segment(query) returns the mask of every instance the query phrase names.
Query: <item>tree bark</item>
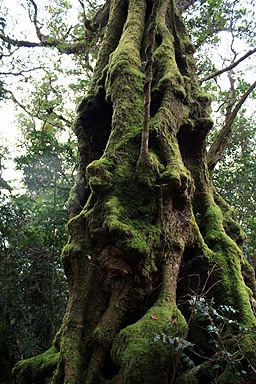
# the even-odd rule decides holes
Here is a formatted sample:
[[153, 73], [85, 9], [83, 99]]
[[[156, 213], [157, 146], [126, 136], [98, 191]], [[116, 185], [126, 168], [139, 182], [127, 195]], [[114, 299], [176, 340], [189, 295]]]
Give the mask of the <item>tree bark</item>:
[[[216, 379], [216, 347], [208, 343], [210, 335], [190, 313], [188, 300], [193, 295], [213, 299], [216, 306], [225, 305], [237, 310], [232, 321], [238, 321], [249, 330], [256, 325], [251, 303], [256, 292], [255, 274], [242, 254], [243, 233], [232, 217], [232, 211], [215, 191], [208, 173], [205, 145], [206, 136], [213, 124], [210, 118], [210, 98], [199, 88], [195, 75], [194, 47], [172, 0], [160, 0], [155, 17], [156, 29], [153, 59], [148, 154], [144, 163], [138, 166], [142, 135], [145, 72], [143, 64], [147, 45], [149, 19], [154, 1], [149, 0], [111, 0], [109, 18], [89, 93], [80, 105], [75, 125], [79, 148], [79, 170], [76, 184], [71, 193], [69, 203], [71, 218], [68, 224], [70, 239], [63, 251], [62, 259], [69, 284], [69, 302], [62, 326], [56, 337], [53, 349], [41, 356], [17, 364], [14, 373], [15, 383], [90, 384], [203, 383]], [[235, 344], [229, 341], [230, 353], [237, 353], [249, 375], [253, 373], [255, 354], [255, 335], [234, 331]], [[228, 353], [218, 372], [220, 383], [233, 379], [232, 360]], [[183, 362], [181, 353], [177, 349], [182, 338], [194, 344], [188, 355], [195, 365], [192, 370]], [[154, 335], [167, 335], [173, 343], [157, 342]]]

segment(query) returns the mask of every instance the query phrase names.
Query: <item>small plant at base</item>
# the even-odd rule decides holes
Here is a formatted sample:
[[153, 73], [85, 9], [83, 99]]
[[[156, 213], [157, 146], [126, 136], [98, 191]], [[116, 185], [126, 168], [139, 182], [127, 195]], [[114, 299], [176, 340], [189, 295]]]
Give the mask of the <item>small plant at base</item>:
[[[187, 301], [189, 307], [190, 315], [185, 333], [183, 337], [175, 336], [168, 336], [163, 333], [159, 334], [155, 333], [154, 342], [161, 340], [165, 344], [169, 343], [173, 345], [178, 352], [174, 364], [173, 372], [170, 384], [174, 384], [178, 368], [186, 366], [191, 369], [196, 366], [191, 356], [199, 357], [201, 360], [210, 361], [212, 369], [216, 371], [216, 376], [215, 381], [217, 384], [219, 375], [227, 365], [235, 374], [241, 378], [242, 382], [247, 379], [248, 373], [244, 367], [249, 366], [256, 378], [256, 371], [248, 359], [243, 352], [243, 348], [242, 341], [244, 337], [252, 334], [252, 330], [250, 330], [234, 319], [234, 315], [238, 312], [232, 306], [226, 305], [220, 305], [216, 310], [214, 299], [206, 299], [205, 295], [210, 291], [209, 288], [205, 294], [203, 289], [200, 295], [196, 294], [191, 295]], [[202, 356], [193, 348], [194, 344], [188, 340], [189, 329], [192, 321], [207, 333], [209, 337], [208, 343], [212, 345], [213, 355], [209, 357]], [[174, 320], [170, 320], [167, 324], [173, 325]]]

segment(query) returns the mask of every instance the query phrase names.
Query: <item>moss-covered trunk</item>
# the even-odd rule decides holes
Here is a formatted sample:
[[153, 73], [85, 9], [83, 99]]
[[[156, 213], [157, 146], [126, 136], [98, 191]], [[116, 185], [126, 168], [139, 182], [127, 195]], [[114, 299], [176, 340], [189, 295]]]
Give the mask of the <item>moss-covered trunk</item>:
[[[210, 180], [206, 163], [205, 137], [213, 125], [209, 115], [210, 98], [199, 89], [195, 76], [194, 48], [172, 0], [111, 0], [109, 18], [89, 93], [79, 107], [75, 128], [78, 139], [80, 159], [77, 183], [72, 192], [69, 203], [71, 219], [68, 225], [71, 239], [63, 251], [62, 259], [68, 279], [70, 294], [68, 308], [53, 348], [44, 355], [17, 364], [14, 373], [15, 383], [90, 384], [192, 383], [219, 382], [243, 382], [240, 376], [234, 374], [233, 368], [249, 380], [254, 371], [255, 354], [253, 344], [256, 340], [253, 333], [256, 322], [251, 305], [256, 290], [254, 274], [244, 257], [241, 249], [243, 234], [232, 218], [232, 212], [215, 191]], [[149, 134], [149, 144], [144, 140]]]

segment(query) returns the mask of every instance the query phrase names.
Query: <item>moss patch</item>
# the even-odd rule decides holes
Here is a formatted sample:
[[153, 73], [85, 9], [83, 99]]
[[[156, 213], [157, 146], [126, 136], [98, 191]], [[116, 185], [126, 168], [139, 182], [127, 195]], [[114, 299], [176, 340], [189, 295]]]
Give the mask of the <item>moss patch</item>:
[[56, 369], [60, 354], [54, 346], [51, 349], [40, 355], [17, 363], [13, 370], [13, 375], [15, 379], [15, 384], [29, 384], [34, 383], [43, 384], [47, 384], [51, 382], [51, 378], [54, 371]]
[[[146, 384], [164, 383], [170, 374], [176, 354], [176, 352], [170, 344], [165, 343], [161, 340], [154, 342], [155, 333], [173, 336], [183, 335], [186, 325], [186, 323], [183, 317], [177, 309], [175, 304], [171, 302], [164, 302], [161, 304], [157, 304], [150, 309], [143, 318], [136, 323], [122, 330], [116, 338], [111, 353], [113, 360], [117, 365], [124, 369], [124, 376], [126, 384], [135, 384], [148, 383]], [[172, 327], [167, 323], [173, 319], [177, 319]], [[155, 316], [156, 319], [152, 318], [151, 315]]]

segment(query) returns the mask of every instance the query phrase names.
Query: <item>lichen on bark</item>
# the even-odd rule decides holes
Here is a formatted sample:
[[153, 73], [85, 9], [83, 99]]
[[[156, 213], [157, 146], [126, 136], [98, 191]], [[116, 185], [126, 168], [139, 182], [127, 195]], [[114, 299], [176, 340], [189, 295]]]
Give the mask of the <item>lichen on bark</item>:
[[[197, 369], [190, 371], [177, 359], [178, 353], [173, 345], [154, 342], [154, 333], [167, 333], [172, 337], [188, 337], [195, 345], [194, 349], [196, 356], [204, 349], [207, 337], [197, 326], [196, 322], [189, 322], [188, 310], [183, 300], [193, 291], [200, 292], [207, 280], [209, 295], [214, 297], [216, 305], [229, 305], [237, 310], [239, 322], [252, 329], [256, 324], [250, 301], [256, 293], [255, 277], [241, 250], [243, 235], [232, 216], [232, 211], [214, 190], [207, 168], [205, 139], [213, 124], [210, 115], [210, 97], [200, 90], [195, 75], [194, 48], [173, 0], [159, 0], [156, 9], [152, 0], [111, 0], [109, 18], [89, 92], [80, 105], [74, 127], [78, 138], [79, 164], [77, 182], [71, 193], [69, 204], [71, 218], [68, 225], [70, 238], [63, 251], [62, 258], [69, 284], [69, 302], [62, 326], [54, 342], [54, 361], [40, 377], [41, 382], [54, 384], [73, 383], [110, 384], [161, 383], [191, 380], [197, 384], [211, 379], [211, 365], [203, 363], [215, 353], [210, 347], [204, 350], [205, 356], [199, 359]], [[150, 93], [149, 144], [145, 156], [140, 156], [143, 121], [143, 104], [145, 100], [145, 48], [148, 44], [148, 31], [154, 15], [153, 63]], [[27, 383], [38, 372], [37, 363], [43, 356], [19, 363], [14, 370], [16, 383], [20, 382], [21, 372]], [[245, 364], [253, 364], [255, 354], [251, 345], [254, 335], [241, 339]], [[227, 381], [232, 374], [227, 363], [221, 372]], [[209, 276], [209, 271], [217, 266], [216, 273]]]

